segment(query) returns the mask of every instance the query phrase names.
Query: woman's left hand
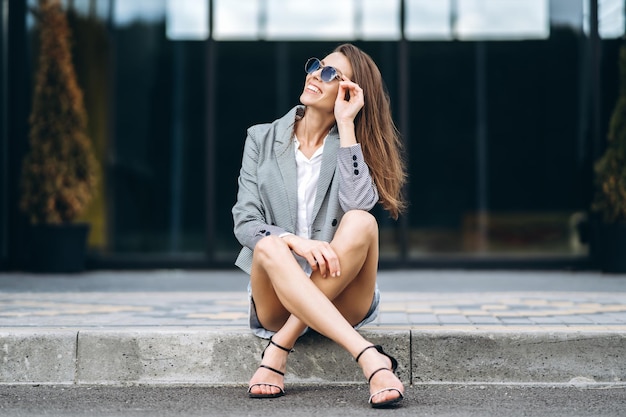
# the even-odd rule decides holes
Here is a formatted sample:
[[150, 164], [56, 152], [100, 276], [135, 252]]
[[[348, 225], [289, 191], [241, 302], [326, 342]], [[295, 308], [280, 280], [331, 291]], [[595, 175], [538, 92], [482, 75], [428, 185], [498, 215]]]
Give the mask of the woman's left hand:
[[364, 96], [362, 88], [357, 84], [351, 81], [347, 80], [345, 81], [340, 81], [338, 91], [337, 97], [335, 102], [334, 113], [337, 123], [346, 122], [352, 122], [360, 110], [364, 105]]

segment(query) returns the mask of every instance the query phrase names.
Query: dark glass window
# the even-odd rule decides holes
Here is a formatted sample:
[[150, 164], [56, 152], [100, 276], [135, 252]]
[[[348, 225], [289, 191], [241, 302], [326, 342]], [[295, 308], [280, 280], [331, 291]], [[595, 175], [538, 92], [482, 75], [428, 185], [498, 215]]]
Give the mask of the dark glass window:
[[[231, 209], [236, 199], [237, 181], [247, 127], [273, 121], [297, 104], [304, 80], [303, 63], [311, 56], [322, 56], [344, 41], [353, 42], [370, 54], [379, 66], [390, 94], [394, 116], [406, 144], [409, 181], [406, 191], [410, 209], [397, 223], [378, 206], [374, 211], [381, 227], [380, 238], [381, 260], [394, 264], [442, 258], [537, 259], [548, 257], [585, 258], [589, 252], [576, 227], [588, 212], [592, 194], [592, 167], [597, 138], [592, 138], [588, 0], [546, 0], [478, 1], [403, 0], [351, 2], [341, 5], [342, 15], [328, 20], [328, 26], [312, 33], [298, 19], [324, 19], [326, 0], [315, 6], [295, 1], [288, 4], [299, 10], [290, 16], [282, 1], [226, 0], [200, 1], [205, 18], [193, 18], [193, 29], [174, 19], [185, 19], [185, 13], [174, 15], [172, 7], [188, 7], [195, 2], [160, 0], [65, 0], [74, 36], [74, 60], [89, 114], [90, 132], [103, 168], [101, 187], [85, 219], [93, 225], [89, 243], [97, 259], [145, 259], [151, 261], [198, 261], [203, 265], [232, 264], [240, 246], [233, 235]], [[617, 49], [624, 30], [624, 0], [600, 1], [601, 65], [601, 135], [605, 132], [617, 92]], [[34, 17], [27, 13], [28, 63], [35, 65]], [[1, 196], [6, 196], [8, 173], [0, 169]], [[0, 222], [7, 223], [10, 210], [2, 204]], [[10, 148], [3, 132], [2, 150]], [[10, 245], [0, 239], [0, 253]], [[0, 94], [7, 96], [4, 82]]]

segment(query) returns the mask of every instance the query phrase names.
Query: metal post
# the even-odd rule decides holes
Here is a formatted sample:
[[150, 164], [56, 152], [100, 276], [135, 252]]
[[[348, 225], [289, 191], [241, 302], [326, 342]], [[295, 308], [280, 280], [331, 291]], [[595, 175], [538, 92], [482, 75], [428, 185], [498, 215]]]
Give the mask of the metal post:
[[0, 267], [5, 264], [8, 258], [8, 237], [7, 233], [8, 225], [8, 218], [7, 214], [8, 206], [8, 159], [7, 102], [7, 90], [8, 82], [7, 78], [8, 48], [8, 19], [9, 7], [8, 0], [2, 0], [0, 7], [0, 69], [0, 171]]
[[476, 42], [476, 63], [475, 74], [476, 96], [476, 185], [477, 213], [478, 217], [477, 221], [478, 233], [477, 247], [479, 251], [486, 251], [488, 244], [488, 172], [488, 122], [487, 99], [487, 52], [485, 42], [481, 41]]
[[173, 66], [172, 103], [171, 156], [170, 154], [172, 168], [171, 181], [171, 204], [170, 219], [169, 248], [170, 252], [176, 252], [180, 249], [181, 231], [182, 227], [183, 193], [183, 166], [185, 134], [184, 122], [183, 120], [185, 112], [184, 107], [185, 102], [184, 98], [185, 94], [185, 54], [183, 41], [173, 41], [173, 51], [172, 66]]
[[[601, 135], [601, 128], [600, 124], [601, 116], [601, 81], [600, 77], [601, 57], [601, 46], [599, 34], [598, 10], [599, 0], [590, 0], [588, 49], [589, 53], [589, 81], [590, 89], [589, 104], [590, 108], [589, 119], [589, 140], [591, 152], [588, 171], [590, 180], [588, 184], [590, 202], [593, 201], [595, 190], [595, 179], [594, 164], [597, 159], [601, 157], [606, 145], [605, 140]], [[600, 240], [599, 224], [597, 224], [593, 219], [588, 223], [591, 231], [589, 245], [589, 259], [592, 265], [598, 265], [604, 245]]]
[[[406, 8], [406, 0], [401, 0], [400, 9], [400, 28], [401, 38], [398, 44], [398, 81], [399, 113], [398, 117], [399, 123], [399, 130], [401, 133], [406, 154], [409, 155], [410, 149], [410, 114], [409, 110], [410, 96], [410, 53], [409, 44], [406, 38], [405, 32]], [[399, 224], [400, 228], [399, 237], [400, 262], [408, 262], [410, 239], [410, 227], [409, 220], [410, 212], [399, 218]], [[408, 186], [405, 186], [404, 194], [409, 198], [408, 193]]]
[[598, 12], [598, 0], [590, 0], [589, 29], [589, 44], [591, 68], [591, 113], [590, 128], [592, 147], [592, 160], [594, 161], [600, 157], [603, 152], [605, 146], [605, 142], [601, 136], [601, 127], [600, 123], [601, 117], [601, 79], [600, 75], [601, 57], [601, 45], [599, 33]]
[[116, 107], [117, 99], [116, 95], [117, 73], [116, 63], [117, 59], [117, 38], [114, 19], [115, 0], [109, 0], [106, 26], [108, 34], [108, 38], [111, 46], [109, 50], [109, 59], [107, 65], [107, 77], [106, 102], [108, 103], [107, 116], [107, 143], [104, 160], [103, 173], [105, 205], [105, 241], [108, 250], [115, 252], [116, 226], [116, 207], [115, 203], [116, 189], [115, 166], [111, 161], [116, 161], [116, 135], [117, 131], [116, 120]]
[[29, 58], [30, 50], [26, 35], [26, 21], [25, 17], [27, 12], [26, 2], [9, 1], [7, 27], [8, 34], [2, 38], [7, 44], [6, 68], [7, 72], [7, 101], [6, 126], [7, 138], [12, 138], [5, 143], [8, 156], [7, 161], [7, 197], [6, 201], [8, 238], [8, 256], [9, 268], [18, 268], [24, 264], [27, 250], [27, 234], [28, 228], [27, 219], [20, 213], [18, 205], [20, 197], [19, 184], [21, 173], [21, 163], [28, 147], [28, 117], [32, 92], [30, 74], [31, 75]]
[[206, 256], [209, 261], [214, 260], [215, 256], [215, 215], [216, 211], [215, 162], [215, 127], [216, 113], [215, 108], [216, 66], [216, 43], [213, 38], [214, 20], [214, 4], [213, 0], [209, 0], [209, 34], [206, 44], [206, 72], [206, 92], [205, 92], [207, 111], [206, 123], [205, 127], [206, 131], [206, 182], [207, 186], [206, 199]]

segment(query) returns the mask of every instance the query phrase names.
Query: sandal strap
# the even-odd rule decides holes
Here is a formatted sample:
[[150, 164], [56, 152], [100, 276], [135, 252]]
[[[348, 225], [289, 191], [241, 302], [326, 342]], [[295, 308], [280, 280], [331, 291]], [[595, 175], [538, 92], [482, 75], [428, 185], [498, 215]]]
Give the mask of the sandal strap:
[[280, 349], [289, 353], [291, 353], [295, 351], [293, 348], [286, 348], [276, 343], [270, 337], [269, 342], [269, 343]]
[[248, 389], [248, 393], [250, 393], [253, 387], [267, 385], [265, 386], [270, 386], [278, 388], [283, 394], [285, 393], [284, 389], [280, 386], [275, 384], [265, 383], [257, 383], [250, 385]]
[[[379, 348], [380, 346], [375, 345], [371, 345], [365, 348], [356, 356], [355, 360], [358, 364], [358, 362], [363, 353], [369, 349], [374, 348], [378, 350], [378, 346]], [[381, 348], [382, 350], [382, 347]]]
[[375, 349], [381, 354], [385, 356], [390, 359], [391, 363], [391, 372], [395, 372], [398, 366], [398, 362], [397, 361], [394, 357], [390, 355], [385, 352], [384, 351], [381, 345], [370, 345], [361, 351], [357, 356], [355, 360], [357, 363], [363, 353], [369, 349], [373, 348]]
[[393, 373], [393, 372], [391, 369], [383, 367], [376, 370], [371, 373], [368, 379], [368, 385], [371, 381], [371, 380], [375, 375], [376, 374], [381, 371], [389, 371]]
[[289, 353], [294, 352], [294, 349], [289, 349], [282, 346], [273, 341], [272, 338], [270, 338], [268, 344], [263, 351], [261, 355], [261, 359], [265, 358], [264, 357], [265, 352], [270, 345], [272, 345], [280, 349]]
[[[262, 364], [258, 366], [266, 369], [267, 369], [276, 373], [282, 376], [286, 375], [281, 371], [266, 365]], [[264, 384], [267, 385], [272, 385], [270, 384]]]
[[[395, 399], [391, 400], [391, 402], [399, 401], [400, 400], [404, 398], [404, 396], [402, 392], [398, 389], [393, 387], [387, 387], [389, 388], [384, 388], [370, 395], [368, 402], [368, 403], [372, 404], [372, 401], [373, 397], [384, 392], [389, 391], [395, 391], [399, 393], [399, 397]], [[378, 403], [373, 403], [373, 404], [377, 404]]]

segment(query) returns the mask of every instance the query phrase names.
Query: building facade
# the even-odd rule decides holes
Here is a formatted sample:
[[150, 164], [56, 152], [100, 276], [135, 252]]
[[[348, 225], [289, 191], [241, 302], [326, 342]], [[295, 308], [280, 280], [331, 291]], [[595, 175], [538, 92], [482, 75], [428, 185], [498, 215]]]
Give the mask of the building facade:
[[[100, 184], [92, 204], [81, 220], [90, 224], [88, 268], [207, 268], [231, 266], [240, 247], [232, 232], [231, 208], [235, 200], [238, 174], [247, 126], [274, 120], [297, 104], [304, 78], [303, 64], [310, 56], [322, 57], [343, 41], [354, 43], [370, 54], [378, 64], [391, 97], [395, 120], [404, 140], [409, 177], [406, 194], [410, 209], [396, 222], [379, 208], [373, 210], [381, 227], [381, 267], [422, 267], [593, 268], [585, 226], [593, 196], [593, 164], [604, 148], [608, 121], [618, 93], [617, 55], [624, 36], [625, 0], [320, 0], [313, 2], [282, 0], [62, 0], [73, 34], [73, 59], [87, 107], [90, 134], [101, 166]], [[0, 172], [0, 269], [23, 269], [28, 251], [28, 223], [18, 208], [20, 165], [28, 146], [28, 125], [37, 52], [37, 0], [2, 0]]]

